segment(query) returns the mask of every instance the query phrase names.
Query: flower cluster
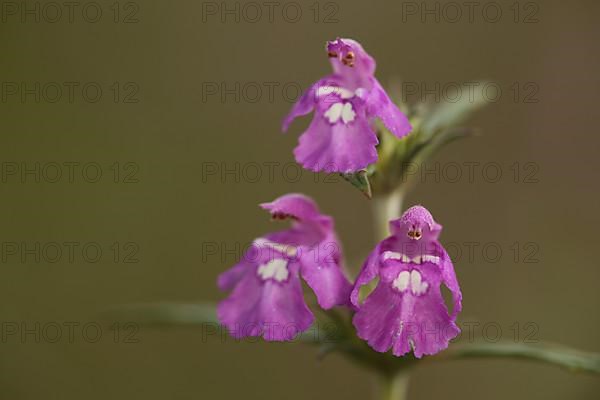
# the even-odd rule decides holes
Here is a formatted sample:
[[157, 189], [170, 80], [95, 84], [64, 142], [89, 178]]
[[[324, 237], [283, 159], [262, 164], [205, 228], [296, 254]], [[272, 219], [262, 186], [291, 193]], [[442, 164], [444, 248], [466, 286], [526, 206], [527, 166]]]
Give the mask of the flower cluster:
[[[302, 279], [315, 294], [319, 307], [325, 310], [340, 306], [352, 313], [356, 334], [378, 352], [391, 352], [398, 357], [413, 351], [416, 357], [434, 354], [445, 348], [460, 331], [454, 320], [461, 309], [461, 293], [451, 260], [438, 239], [441, 227], [423, 206], [414, 206], [389, 224], [391, 235], [379, 243], [368, 257], [354, 283], [348, 279], [332, 217], [322, 214], [313, 200], [301, 194], [288, 194], [261, 206], [277, 220], [292, 220], [291, 228], [267, 234], [255, 239], [249, 251], [259, 256], [244, 256], [239, 263], [218, 277], [218, 286], [225, 291], [231, 291], [230, 295], [218, 305], [218, 318], [234, 337], [260, 336], [269, 341], [288, 341], [310, 328], [315, 318], [304, 298]], [[412, 130], [408, 120], [393, 103], [374, 76], [375, 62], [355, 40], [338, 39], [328, 43], [327, 50], [334, 72], [313, 85], [294, 107], [284, 122], [284, 131], [295, 117], [314, 112], [313, 122], [302, 136], [294, 153], [298, 162], [309, 170], [348, 173], [356, 172], [377, 161], [378, 138], [374, 130], [374, 119], [379, 118], [394, 135], [401, 138]], [[453, 304], [451, 313], [446, 306], [441, 291], [442, 283], [452, 292]], [[377, 284], [370, 294], [360, 290], [377, 279]]]

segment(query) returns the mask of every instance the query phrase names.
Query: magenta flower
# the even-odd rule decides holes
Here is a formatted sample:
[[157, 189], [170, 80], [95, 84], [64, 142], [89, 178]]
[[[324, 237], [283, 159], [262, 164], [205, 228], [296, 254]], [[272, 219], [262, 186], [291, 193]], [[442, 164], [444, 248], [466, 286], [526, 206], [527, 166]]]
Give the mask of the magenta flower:
[[232, 290], [231, 295], [220, 303], [217, 310], [219, 319], [233, 337], [262, 336], [269, 341], [293, 340], [297, 334], [308, 329], [314, 320], [314, 316], [304, 301], [300, 275], [315, 293], [320, 306], [325, 309], [338, 305], [349, 305], [351, 285], [343, 273], [340, 248], [331, 217], [321, 214], [313, 200], [301, 194], [287, 194], [270, 203], [261, 204], [261, 207], [269, 211], [276, 220], [290, 218], [295, 221], [290, 229], [268, 234], [255, 240], [239, 263], [218, 277], [218, 286], [223, 290]]
[[287, 131], [290, 124], [296, 117], [305, 115], [315, 110], [313, 120], [309, 127], [300, 137], [299, 144], [294, 151], [296, 160], [307, 170], [348, 173], [358, 171], [377, 161], [377, 148], [378, 140], [373, 128], [375, 117], [379, 118], [391, 132], [399, 138], [408, 134], [412, 128], [406, 117], [393, 103], [374, 75], [375, 69], [375, 60], [353, 39], [338, 39], [327, 44], [327, 50], [334, 72], [317, 82], [299, 99], [283, 122], [283, 132]]
[[[405, 212], [402, 217], [390, 223], [392, 235], [378, 244], [365, 263], [354, 286], [351, 296], [351, 302], [359, 308], [353, 319], [359, 337], [367, 341], [372, 348], [379, 352], [385, 352], [392, 348], [393, 355], [400, 356], [405, 355], [412, 349], [416, 358], [437, 353], [447, 347], [449, 340], [457, 336], [460, 330], [455, 323], [456, 317], [461, 310], [462, 296], [452, 263], [446, 251], [437, 240], [442, 227], [434, 221], [430, 213], [422, 206], [414, 206]], [[379, 284], [360, 306], [358, 300], [360, 288], [371, 281], [379, 276]], [[443, 299], [440, 287], [442, 283], [448, 287], [453, 297], [453, 312], [449, 313]]]

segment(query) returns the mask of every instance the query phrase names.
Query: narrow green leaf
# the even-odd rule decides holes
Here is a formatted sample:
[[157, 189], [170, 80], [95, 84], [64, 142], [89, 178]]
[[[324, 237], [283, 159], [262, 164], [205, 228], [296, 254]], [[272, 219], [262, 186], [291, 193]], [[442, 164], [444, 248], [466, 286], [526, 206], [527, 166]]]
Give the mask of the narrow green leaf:
[[476, 136], [475, 131], [469, 128], [447, 128], [432, 138], [422, 146], [415, 149], [415, 154], [413, 154], [414, 159], [421, 159], [425, 160], [430, 157], [442, 148], [448, 144], [461, 139], [469, 137]]
[[144, 325], [159, 326], [172, 326], [177, 325], [190, 326], [208, 324], [219, 324], [216, 312], [216, 305], [207, 303], [185, 304], [181, 303], [145, 303], [124, 306], [110, 310], [105, 314], [111, 318], [131, 322], [136, 322]]
[[[149, 303], [125, 305], [108, 310], [103, 314], [107, 319], [137, 323], [141, 325], [152, 327], [203, 327], [209, 325], [215, 326], [220, 324], [216, 314], [216, 305], [209, 303], [162, 303]], [[306, 331], [299, 334], [293, 341], [299, 343], [321, 345], [325, 343], [336, 343], [341, 340], [338, 336], [338, 330], [336, 325], [332, 323], [314, 324]]]
[[485, 91], [484, 86], [487, 82], [474, 82], [470, 85], [465, 85], [460, 88], [461, 93], [456, 102], [448, 102], [450, 101], [441, 102], [438, 106], [431, 109], [424, 115], [421, 129], [426, 139], [431, 137], [438, 132], [443, 129], [455, 126], [463, 121], [476, 111], [488, 103], [488, 100], [484, 97]]
[[528, 360], [552, 364], [574, 372], [600, 373], [600, 354], [580, 351], [560, 345], [550, 344], [530, 344], [507, 342], [492, 343], [482, 342], [475, 343], [457, 344], [452, 345], [446, 350], [433, 357], [422, 359], [425, 361], [452, 360], [476, 358], [503, 358]]

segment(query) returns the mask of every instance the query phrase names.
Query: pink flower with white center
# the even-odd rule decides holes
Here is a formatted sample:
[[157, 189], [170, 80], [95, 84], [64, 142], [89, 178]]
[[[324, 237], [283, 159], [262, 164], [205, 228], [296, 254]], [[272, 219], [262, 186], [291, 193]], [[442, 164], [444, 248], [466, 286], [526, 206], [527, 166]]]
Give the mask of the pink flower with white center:
[[[450, 340], [458, 335], [460, 331], [455, 322], [457, 314], [461, 311], [462, 294], [449, 256], [437, 239], [442, 227], [434, 221], [430, 213], [422, 206], [414, 206], [406, 211], [401, 218], [390, 223], [392, 235], [378, 244], [365, 263], [354, 286], [351, 296], [351, 302], [359, 308], [353, 319], [359, 337], [367, 341], [372, 348], [379, 352], [385, 352], [391, 349], [394, 355], [403, 356], [412, 350], [417, 358], [436, 353], [446, 348]], [[377, 277], [379, 281], [376, 288], [365, 300], [363, 304], [359, 304], [359, 289]], [[449, 313], [441, 293], [441, 284], [447, 286], [453, 297], [453, 311]]]
[[283, 122], [283, 132], [287, 131], [291, 123], [296, 117], [308, 114], [314, 110], [314, 117], [309, 127], [300, 137], [299, 144], [294, 151], [295, 158], [304, 168], [315, 171], [349, 173], [359, 171], [376, 162], [378, 157], [376, 147], [378, 140], [374, 130], [374, 120], [378, 117], [394, 135], [401, 138], [408, 134], [412, 128], [407, 118], [391, 100], [374, 75], [375, 69], [375, 61], [362, 47], [359, 43], [351, 39], [338, 39], [328, 43], [326, 48], [334, 73], [318, 81], [299, 99]]
[[256, 239], [238, 264], [219, 276], [218, 285], [221, 290], [231, 290], [231, 294], [218, 305], [218, 318], [234, 337], [260, 336], [269, 341], [292, 341], [297, 334], [308, 329], [314, 321], [314, 316], [304, 300], [301, 277], [314, 292], [320, 307], [326, 310], [338, 305], [348, 305], [351, 286], [343, 271], [341, 250], [331, 217], [321, 214], [313, 200], [301, 194], [288, 194], [260, 206], [269, 211], [275, 219], [292, 219], [293, 223], [291, 228], [267, 234]]

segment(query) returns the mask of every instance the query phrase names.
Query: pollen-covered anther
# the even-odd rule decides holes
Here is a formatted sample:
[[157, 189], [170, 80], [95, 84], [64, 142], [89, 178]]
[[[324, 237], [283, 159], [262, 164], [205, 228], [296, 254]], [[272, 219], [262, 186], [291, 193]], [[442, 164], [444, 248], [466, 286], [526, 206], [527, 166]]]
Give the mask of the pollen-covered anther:
[[413, 240], [420, 240], [422, 237], [422, 233], [421, 229], [413, 227], [413, 228], [408, 231], [407, 234], [408, 237]]
[[288, 219], [297, 220], [299, 219], [295, 216], [290, 214], [276, 212], [272, 214], [272, 220], [284, 220]]
[[352, 67], [354, 66], [355, 56], [355, 54], [351, 51], [349, 51], [342, 59], [342, 63], [347, 66]]
[[328, 57], [331, 58], [337, 58], [338, 56], [339, 55], [335, 52], [331, 51], [328, 52]]

